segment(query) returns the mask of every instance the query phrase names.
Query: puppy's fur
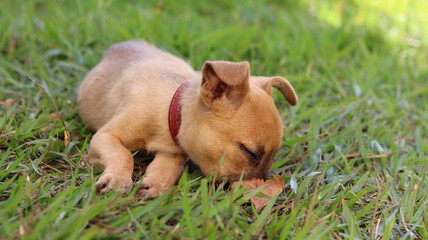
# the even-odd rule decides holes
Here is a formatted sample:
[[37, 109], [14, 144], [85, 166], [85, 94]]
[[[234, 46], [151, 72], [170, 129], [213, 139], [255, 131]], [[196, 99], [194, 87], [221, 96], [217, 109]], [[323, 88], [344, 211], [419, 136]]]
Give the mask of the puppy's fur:
[[[232, 181], [237, 180], [243, 172], [245, 178], [268, 178], [273, 156], [280, 147], [283, 134], [282, 122], [272, 98], [272, 87], [278, 88], [292, 106], [297, 103], [297, 96], [288, 81], [280, 77], [251, 77], [249, 62], [208, 61], [203, 65], [201, 77], [186, 62], [143, 41], [133, 40], [115, 44], [106, 51], [100, 63], [88, 73], [81, 85], [78, 96], [80, 116], [90, 129], [96, 131], [91, 141], [88, 157], [90, 162], [105, 171], [96, 184], [101, 193], [117, 188], [121, 188], [128, 192], [132, 187], [132, 175], [134, 162], [131, 151], [144, 149], [155, 154], [155, 158], [147, 168], [139, 193], [145, 195], [158, 196], [173, 186], [181, 174], [186, 158], [190, 157], [201, 169], [204, 174], [215, 173]], [[168, 126], [168, 110], [173, 94], [184, 81], [191, 82], [183, 93], [181, 103], [181, 125], [178, 136], [179, 145], [171, 137]]]

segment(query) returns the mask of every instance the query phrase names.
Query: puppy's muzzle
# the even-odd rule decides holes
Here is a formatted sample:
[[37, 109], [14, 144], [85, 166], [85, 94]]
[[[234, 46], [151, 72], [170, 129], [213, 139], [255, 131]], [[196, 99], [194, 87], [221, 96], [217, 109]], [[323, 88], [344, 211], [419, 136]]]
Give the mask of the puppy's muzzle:
[[[242, 180], [258, 179], [267, 180], [269, 179], [269, 171], [263, 171], [259, 172], [253, 172], [245, 173], [243, 177], [242, 176]], [[222, 180], [226, 180], [228, 183], [232, 183], [240, 180], [241, 179], [241, 175], [238, 175], [232, 174], [227, 176]]]

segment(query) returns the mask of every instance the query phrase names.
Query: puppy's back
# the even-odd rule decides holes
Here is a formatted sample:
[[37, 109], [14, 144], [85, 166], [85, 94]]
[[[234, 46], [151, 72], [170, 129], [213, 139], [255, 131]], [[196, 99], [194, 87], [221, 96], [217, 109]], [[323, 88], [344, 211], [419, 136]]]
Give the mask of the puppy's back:
[[186, 62], [181, 59], [163, 51], [144, 41], [140, 40], [130, 40], [112, 45], [104, 54], [100, 63], [89, 72], [81, 84], [78, 95], [79, 111], [81, 117], [91, 130], [97, 130], [117, 114], [128, 104], [135, 94], [142, 95], [148, 95], [142, 92], [150, 89], [154, 92], [156, 88], [169, 88], [174, 89], [179, 82], [195, 74], [193, 70]]
[[103, 57], [103, 61], [114, 61], [116, 64], [119, 63], [129, 64], [135, 61], [141, 61], [169, 57], [168, 54], [162, 51], [156, 47], [144, 41], [140, 40], [128, 40], [130, 41], [121, 42], [114, 44], [104, 53]]

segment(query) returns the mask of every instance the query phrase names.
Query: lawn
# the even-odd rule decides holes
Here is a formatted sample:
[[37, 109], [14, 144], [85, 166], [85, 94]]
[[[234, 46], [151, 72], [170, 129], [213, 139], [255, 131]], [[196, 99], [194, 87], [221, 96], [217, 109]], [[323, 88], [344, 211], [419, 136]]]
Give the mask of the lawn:
[[[0, 0], [0, 239], [234, 239], [428, 239], [428, 14], [428, 2], [424, 0], [396, 0], [256, 1], [204, 0], [124, 1], [102, 0], [81, 1], [31, 0]], [[250, 61], [253, 75], [279, 75], [287, 78], [294, 86], [300, 101], [296, 107], [290, 107], [277, 91], [274, 96], [285, 126], [283, 144], [272, 167], [272, 174], [280, 174], [286, 181], [284, 191], [258, 213], [248, 200], [260, 190], [246, 192], [242, 187], [232, 190], [213, 184], [211, 176], [203, 177], [199, 171], [187, 167], [176, 187], [154, 200], [134, 199], [133, 194], [123, 197], [115, 193], [100, 196], [95, 193], [94, 184], [101, 172], [87, 165], [84, 157], [92, 134], [80, 120], [77, 111], [76, 92], [83, 77], [100, 59], [104, 50], [114, 42], [141, 38], [187, 60], [195, 69], [200, 69], [205, 60]], [[135, 181], [142, 177], [148, 158], [137, 158]]]

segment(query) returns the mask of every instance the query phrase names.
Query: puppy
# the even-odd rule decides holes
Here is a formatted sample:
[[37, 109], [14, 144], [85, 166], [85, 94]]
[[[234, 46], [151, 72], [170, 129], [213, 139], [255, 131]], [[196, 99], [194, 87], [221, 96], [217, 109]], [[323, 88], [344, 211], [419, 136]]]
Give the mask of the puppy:
[[143, 41], [132, 40], [115, 44], [106, 51], [100, 63], [90, 71], [81, 84], [78, 96], [80, 116], [88, 128], [96, 132], [91, 141], [88, 156], [89, 162], [105, 171], [96, 184], [97, 189], [101, 194], [114, 189], [122, 189], [129, 193], [133, 185], [132, 178], [134, 161], [131, 152], [143, 149], [155, 154], [154, 160], [148, 166], [138, 193], [154, 197], [163, 193], [175, 184], [182, 172], [184, 163], [188, 157], [196, 163], [204, 174], [215, 174], [229, 181], [236, 181], [243, 175], [244, 179], [257, 178], [267, 179], [274, 155], [280, 147], [283, 135], [282, 121], [272, 99], [272, 87], [277, 88], [291, 105], [297, 105], [297, 97], [293, 88], [286, 79], [279, 77], [260, 77], [250, 76], [249, 62], [205, 61], [201, 74], [195, 72], [186, 62]]

